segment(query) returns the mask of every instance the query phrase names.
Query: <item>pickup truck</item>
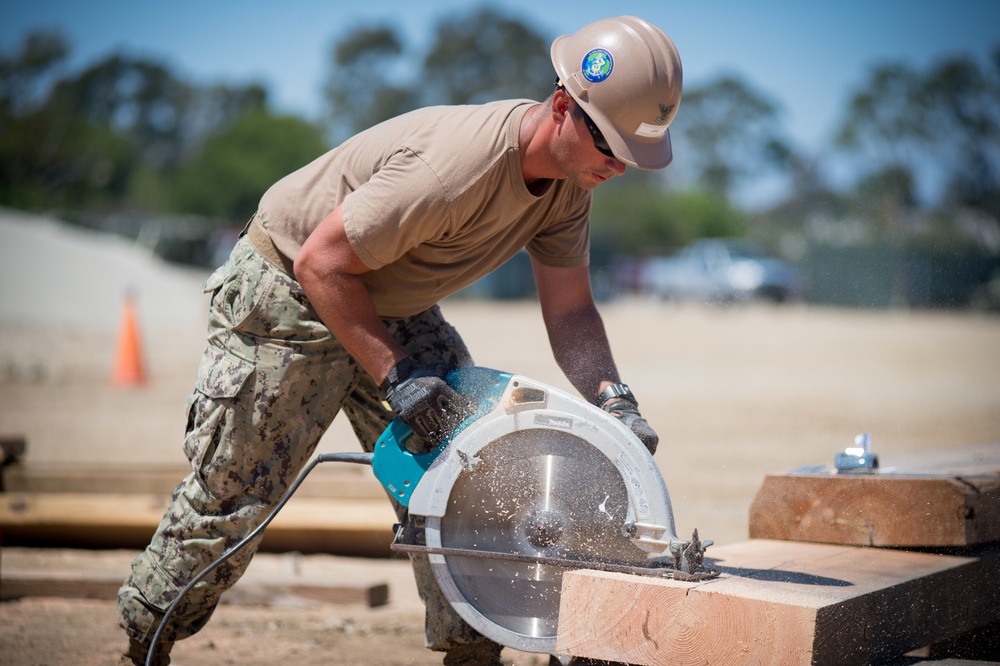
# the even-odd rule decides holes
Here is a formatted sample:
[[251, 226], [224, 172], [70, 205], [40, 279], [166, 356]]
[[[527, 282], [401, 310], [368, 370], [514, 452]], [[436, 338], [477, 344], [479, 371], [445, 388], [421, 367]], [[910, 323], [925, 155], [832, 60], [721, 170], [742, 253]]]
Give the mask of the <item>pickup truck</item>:
[[748, 241], [733, 239], [701, 239], [686, 247], [675, 256], [651, 258], [645, 261], [641, 270], [640, 289], [665, 300], [689, 300], [710, 303], [733, 303], [760, 300], [782, 303], [800, 300], [803, 296], [804, 282], [798, 270], [789, 263], [770, 256]]

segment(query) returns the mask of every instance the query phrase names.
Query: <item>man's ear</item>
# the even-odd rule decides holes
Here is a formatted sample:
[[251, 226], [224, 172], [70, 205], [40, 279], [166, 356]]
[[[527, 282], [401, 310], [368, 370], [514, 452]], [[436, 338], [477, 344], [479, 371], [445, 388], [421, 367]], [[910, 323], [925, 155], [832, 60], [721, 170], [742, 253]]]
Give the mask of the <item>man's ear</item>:
[[570, 106], [573, 102], [572, 98], [563, 90], [556, 90], [553, 96], [552, 105], [552, 114], [553, 118], [557, 123], [561, 123], [564, 118], [570, 111]]

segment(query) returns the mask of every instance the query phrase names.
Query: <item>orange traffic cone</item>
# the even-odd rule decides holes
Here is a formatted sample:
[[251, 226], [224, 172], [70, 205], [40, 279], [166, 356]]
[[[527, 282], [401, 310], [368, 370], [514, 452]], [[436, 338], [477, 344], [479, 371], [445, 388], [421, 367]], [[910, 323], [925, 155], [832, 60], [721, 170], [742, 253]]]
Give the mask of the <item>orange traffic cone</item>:
[[146, 379], [142, 357], [134, 298], [128, 293], [125, 298], [123, 315], [120, 328], [113, 379], [114, 384], [121, 386], [136, 386], [144, 383]]

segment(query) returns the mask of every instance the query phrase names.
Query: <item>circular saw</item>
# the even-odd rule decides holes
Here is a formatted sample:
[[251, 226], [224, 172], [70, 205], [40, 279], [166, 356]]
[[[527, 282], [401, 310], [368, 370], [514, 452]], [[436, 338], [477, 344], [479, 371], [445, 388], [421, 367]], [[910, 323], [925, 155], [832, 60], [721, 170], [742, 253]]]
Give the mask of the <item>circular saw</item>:
[[562, 573], [585, 568], [696, 580], [718, 575], [703, 566], [703, 553], [710, 543], [677, 538], [668, 491], [658, 467], [640, 440], [615, 417], [573, 395], [521, 376], [475, 366], [454, 371], [445, 379], [478, 407], [438, 448], [422, 453], [411, 431], [397, 418], [377, 442], [372, 461], [375, 477], [409, 513], [396, 532], [392, 550], [427, 554], [438, 584], [455, 611], [482, 634], [504, 645], [526, 652], [555, 653]]

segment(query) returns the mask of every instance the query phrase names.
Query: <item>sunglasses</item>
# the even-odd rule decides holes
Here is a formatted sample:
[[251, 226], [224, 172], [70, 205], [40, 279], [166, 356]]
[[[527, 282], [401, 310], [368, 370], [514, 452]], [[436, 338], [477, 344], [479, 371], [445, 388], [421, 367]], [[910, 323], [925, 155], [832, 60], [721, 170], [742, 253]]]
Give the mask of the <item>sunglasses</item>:
[[[590, 117], [583, 111], [582, 106], [579, 109], [582, 115], [584, 123], [591, 135], [594, 141], [595, 148], [605, 156], [617, 159], [612, 151], [603, 134]], [[565, 87], [557, 76], [555, 83], [557, 88], [565, 91]]]
[[596, 149], [603, 154], [614, 159], [615, 156], [601, 131], [587, 114], [580, 108], [584, 123], [588, 130], [592, 136], [594, 143]]

